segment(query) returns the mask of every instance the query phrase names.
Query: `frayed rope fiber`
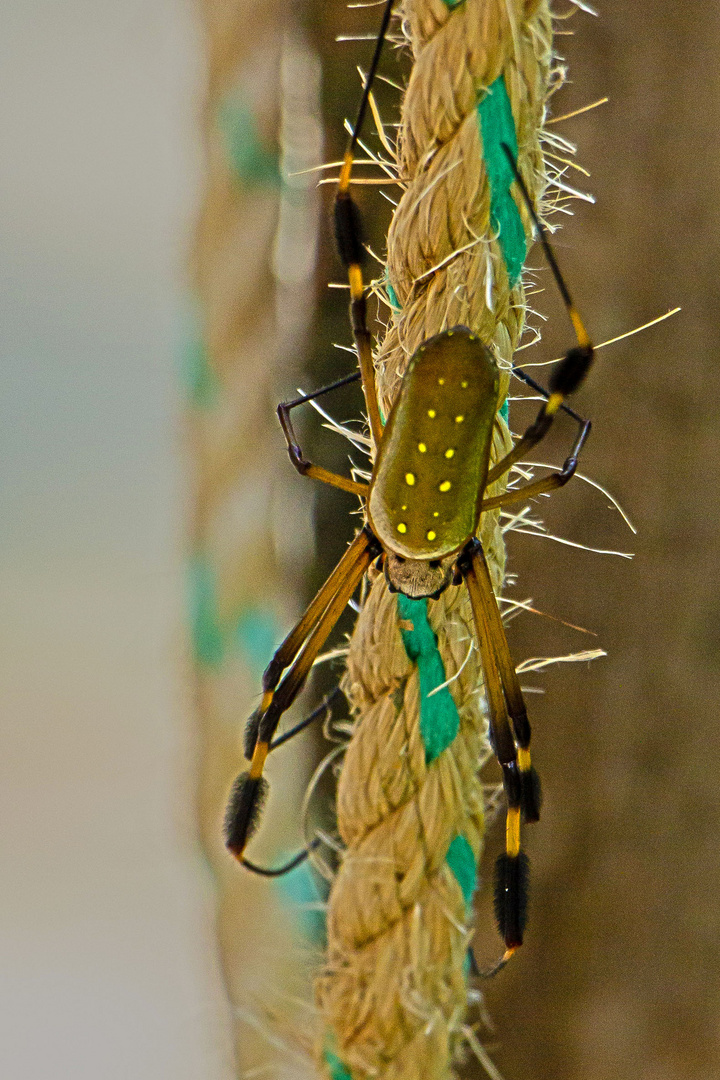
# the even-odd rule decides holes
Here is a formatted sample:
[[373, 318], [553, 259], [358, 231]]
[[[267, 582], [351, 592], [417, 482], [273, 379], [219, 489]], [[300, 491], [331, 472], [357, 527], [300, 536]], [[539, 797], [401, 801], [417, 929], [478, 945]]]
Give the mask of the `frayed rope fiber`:
[[[413, 601], [390, 594], [382, 576], [374, 578], [351, 641], [344, 686], [356, 721], [339, 782], [337, 802], [338, 828], [345, 850], [328, 902], [328, 957], [316, 989], [327, 1027], [320, 1052], [323, 1072], [336, 1080], [439, 1080], [450, 1077], [467, 1005], [466, 953], [470, 935], [471, 903], [484, 833], [483, 789], [477, 772], [489, 754], [481, 675], [466, 590], [451, 587], [436, 601]], [[389, 412], [410, 356], [425, 339], [453, 325], [467, 325], [492, 347], [508, 370], [523, 327], [525, 306], [520, 277], [531, 229], [526, 211], [511, 195], [512, 176], [499, 144], [505, 142], [518, 151], [518, 166], [533, 196], [545, 190], [545, 172], [539, 138], [550, 81], [552, 29], [546, 0], [467, 0], [451, 5], [438, 0], [406, 0], [400, 15], [415, 60], [404, 100], [397, 147], [397, 169], [406, 186], [388, 236], [388, 293], [395, 311], [376, 358], [381, 410]], [[503, 582], [505, 555], [497, 514], [484, 514], [481, 536], [496, 591]], [[493, 461], [512, 445], [502, 411], [494, 434]], [[503, 399], [510, 378], [503, 373]]]

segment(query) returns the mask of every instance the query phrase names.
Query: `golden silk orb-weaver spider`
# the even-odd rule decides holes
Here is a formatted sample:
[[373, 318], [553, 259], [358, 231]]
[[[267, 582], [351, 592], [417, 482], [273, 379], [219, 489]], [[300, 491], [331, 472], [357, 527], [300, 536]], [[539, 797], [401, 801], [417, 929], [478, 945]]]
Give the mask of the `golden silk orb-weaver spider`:
[[[281, 718], [298, 695], [322, 647], [372, 562], [382, 566], [390, 589], [412, 598], [437, 598], [446, 588], [467, 587], [485, 683], [491, 744], [502, 770], [507, 807], [505, 851], [496, 864], [496, 914], [507, 957], [522, 943], [526, 909], [527, 859], [521, 848], [521, 823], [539, 820], [540, 786], [530, 758], [530, 725], [478, 533], [483, 513], [559, 488], [572, 477], [591, 425], [566, 406], [564, 399], [578, 387], [593, 360], [593, 346], [575, 308], [510, 147], [502, 145], [521, 196], [529, 210], [578, 340], [553, 371], [547, 391], [518, 369], [512, 369], [545, 398], [535, 419], [503, 459], [490, 467], [490, 450], [499, 402], [499, 368], [490, 348], [467, 327], [457, 326], [426, 340], [411, 357], [396, 399], [384, 424], [378, 403], [361, 263], [364, 255], [359, 211], [350, 193], [353, 159], [394, 0], [388, 0], [356, 121], [343, 161], [335, 202], [336, 240], [349, 279], [351, 318], [360, 371], [324, 389], [279, 405], [278, 413], [292, 464], [301, 473], [360, 496], [365, 522], [332, 573], [274, 655], [263, 676], [263, 697], [246, 730], [245, 750], [250, 766], [236, 779], [230, 795], [225, 822], [226, 845], [248, 869], [274, 876], [288, 871], [307, 855], [307, 850], [276, 870], [259, 867], [245, 856], [246, 845], [256, 827], [267, 790], [264, 768], [269, 751], [296, 731], [274, 738]], [[330, 472], [305, 459], [292, 427], [291, 412], [296, 407], [358, 377], [362, 384], [374, 449], [371, 479], [366, 485]], [[544, 437], [561, 409], [578, 423], [578, 434], [562, 469], [501, 495], [486, 498], [486, 491]]]

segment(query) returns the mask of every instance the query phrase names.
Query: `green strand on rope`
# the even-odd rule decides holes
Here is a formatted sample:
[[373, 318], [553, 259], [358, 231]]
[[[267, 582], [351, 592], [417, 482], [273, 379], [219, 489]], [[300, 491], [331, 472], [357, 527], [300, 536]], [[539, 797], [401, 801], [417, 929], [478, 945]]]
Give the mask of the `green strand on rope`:
[[514, 117], [502, 74], [491, 85], [477, 107], [484, 159], [490, 187], [491, 207], [491, 226], [498, 234], [499, 243], [507, 269], [511, 287], [519, 281], [527, 252], [527, 243], [521, 216], [510, 190], [514, 180], [514, 175], [502, 147], [503, 143], [509, 146], [516, 160], [518, 151]]
[[199, 665], [214, 668], [221, 664], [225, 655], [225, 642], [218, 616], [217, 593], [215, 572], [206, 556], [200, 552], [196, 552], [191, 558], [189, 564], [190, 614], [192, 642], [196, 659]]
[[220, 390], [220, 382], [216, 373], [211, 364], [201, 327], [201, 319], [196, 315], [191, 314], [183, 320], [183, 343], [180, 353], [180, 368], [181, 378], [189, 398], [191, 406], [200, 410], [209, 410], [216, 405]]
[[326, 1049], [324, 1052], [324, 1057], [330, 1073], [331, 1080], [352, 1080], [352, 1076], [346, 1067], [333, 1051]]
[[[304, 938], [314, 947], [324, 949], [327, 944], [327, 930], [324, 906], [327, 900], [328, 887], [324, 880], [319, 884], [307, 860], [275, 881], [282, 903], [291, 914]], [[278, 857], [278, 861], [284, 861], [282, 852]]]
[[[446, 675], [436, 636], [427, 618], [427, 600], [415, 600], [398, 593], [397, 603], [402, 639], [408, 656], [418, 667], [420, 698], [420, 728], [428, 765], [453, 742], [459, 729], [459, 716], [457, 707], [445, 683]], [[465, 837], [459, 834], [451, 841], [446, 856], [448, 866], [458, 882], [469, 914], [472, 908], [472, 900], [477, 880], [477, 864], [472, 848]], [[333, 1056], [341, 1071], [336, 1071], [326, 1055], [333, 1080], [346, 1080], [348, 1075], [341, 1063]]]
[[474, 853], [469, 843], [465, 837], [459, 834], [452, 841], [447, 852], [446, 861], [459, 883], [465, 902], [467, 910], [471, 910], [473, 897], [477, 884], [477, 866]]
[[216, 572], [205, 553], [197, 552], [191, 557], [189, 565], [190, 614], [192, 642], [196, 660], [200, 665], [213, 668], [219, 667], [230, 653], [242, 655], [254, 678], [260, 678], [280, 638], [279, 627], [273, 614], [251, 604], [244, 607], [235, 619], [224, 625], [220, 618]]
[[279, 642], [282, 638], [279, 625], [273, 614], [250, 603], [242, 610], [237, 618], [232, 635], [233, 644], [239, 649], [252, 672], [254, 678], [260, 679]]
[[[521, 216], [510, 191], [514, 177], [501, 143], [509, 146], [516, 160], [518, 151], [514, 118], [504, 79], [501, 74], [492, 84], [477, 109], [491, 199], [491, 225], [498, 234], [498, 239], [506, 266], [511, 287], [518, 283], [521, 276], [527, 252], [527, 243]], [[506, 398], [501, 407], [500, 415], [507, 424], [509, 418], [509, 404]]]
[[446, 674], [435, 634], [427, 618], [427, 600], [413, 599], [398, 593], [397, 606], [403, 643], [408, 656], [418, 667], [420, 699], [420, 730], [425, 750], [427, 765], [435, 760], [454, 740], [459, 728], [459, 716], [457, 708], [448, 687], [443, 685], [446, 681]]
[[229, 160], [238, 179], [247, 186], [264, 187], [278, 187], [282, 185], [278, 154], [264, 145], [254, 116], [248, 103], [237, 90], [221, 104], [218, 114], [218, 127], [224, 139]]
[[394, 313], [398, 313], [402, 310], [396, 293], [386, 273], [386, 282], [385, 280], [387, 295]]

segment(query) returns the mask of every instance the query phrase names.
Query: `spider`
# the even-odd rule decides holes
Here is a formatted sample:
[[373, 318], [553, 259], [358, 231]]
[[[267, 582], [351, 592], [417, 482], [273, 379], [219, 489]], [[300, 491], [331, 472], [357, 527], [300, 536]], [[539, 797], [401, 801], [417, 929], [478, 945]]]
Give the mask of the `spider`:
[[[341, 169], [335, 201], [335, 235], [350, 287], [350, 314], [360, 371], [326, 388], [279, 405], [278, 414], [292, 465], [302, 474], [360, 496], [365, 521], [334, 570], [272, 658], [264, 674], [262, 702], [248, 723], [244, 749], [250, 765], [233, 783], [225, 821], [226, 846], [244, 866], [271, 876], [289, 871], [308, 854], [309, 848], [278, 869], [261, 868], [244, 856], [247, 843], [256, 827], [268, 787], [263, 774], [267, 753], [297, 730], [274, 739], [281, 717], [296, 698], [329, 634], [373, 562], [382, 568], [390, 589], [409, 597], [435, 599], [447, 588], [466, 587], [469, 595], [487, 697], [490, 743], [501, 767], [507, 805], [505, 850], [496, 864], [495, 911], [505, 946], [503, 962], [522, 944], [526, 913], [528, 864], [521, 846], [521, 823], [539, 820], [540, 784], [530, 756], [531, 730], [479, 536], [482, 514], [561, 487], [572, 478], [591, 425], [566, 405], [564, 399], [578, 387], [593, 360], [593, 347], [556, 262], [555, 256], [508, 144], [502, 145], [569, 315], [577, 341], [553, 371], [547, 391], [518, 368], [513, 370], [544, 398], [537, 416], [507, 455], [490, 467], [490, 449], [499, 401], [499, 369], [490, 347], [468, 328], [457, 325], [423, 342], [411, 358], [393, 407], [384, 423], [378, 403], [361, 263], [364, 255], [359, 211], [350, 191], [354, 155], [394, 1], [387, 0], [372, 62]], [[356, 378], [362, 383], [374, 452], [370, 483], [361, 483], [331, 472], [305, 459], [292, 427], [291, 413], [294, 408]], [[561, 409], [579, 425], [576, 438], [561, 470], [495, 497], [486, 497], [486, 491], [544, 437]]]

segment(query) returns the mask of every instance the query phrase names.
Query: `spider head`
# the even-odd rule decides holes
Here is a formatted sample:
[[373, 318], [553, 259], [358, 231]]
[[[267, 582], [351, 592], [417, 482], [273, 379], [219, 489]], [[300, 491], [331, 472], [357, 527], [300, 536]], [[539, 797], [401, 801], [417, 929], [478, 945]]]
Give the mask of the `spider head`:
[[452, 557], [443, 559], [425, 560], [408, 559], [388, 551], [384, 563], [385, 576], [391, 591], [400, 593], [411, 598], [418, 599], [422, 598], [435, 599], [451, 584], [454, 559]]

